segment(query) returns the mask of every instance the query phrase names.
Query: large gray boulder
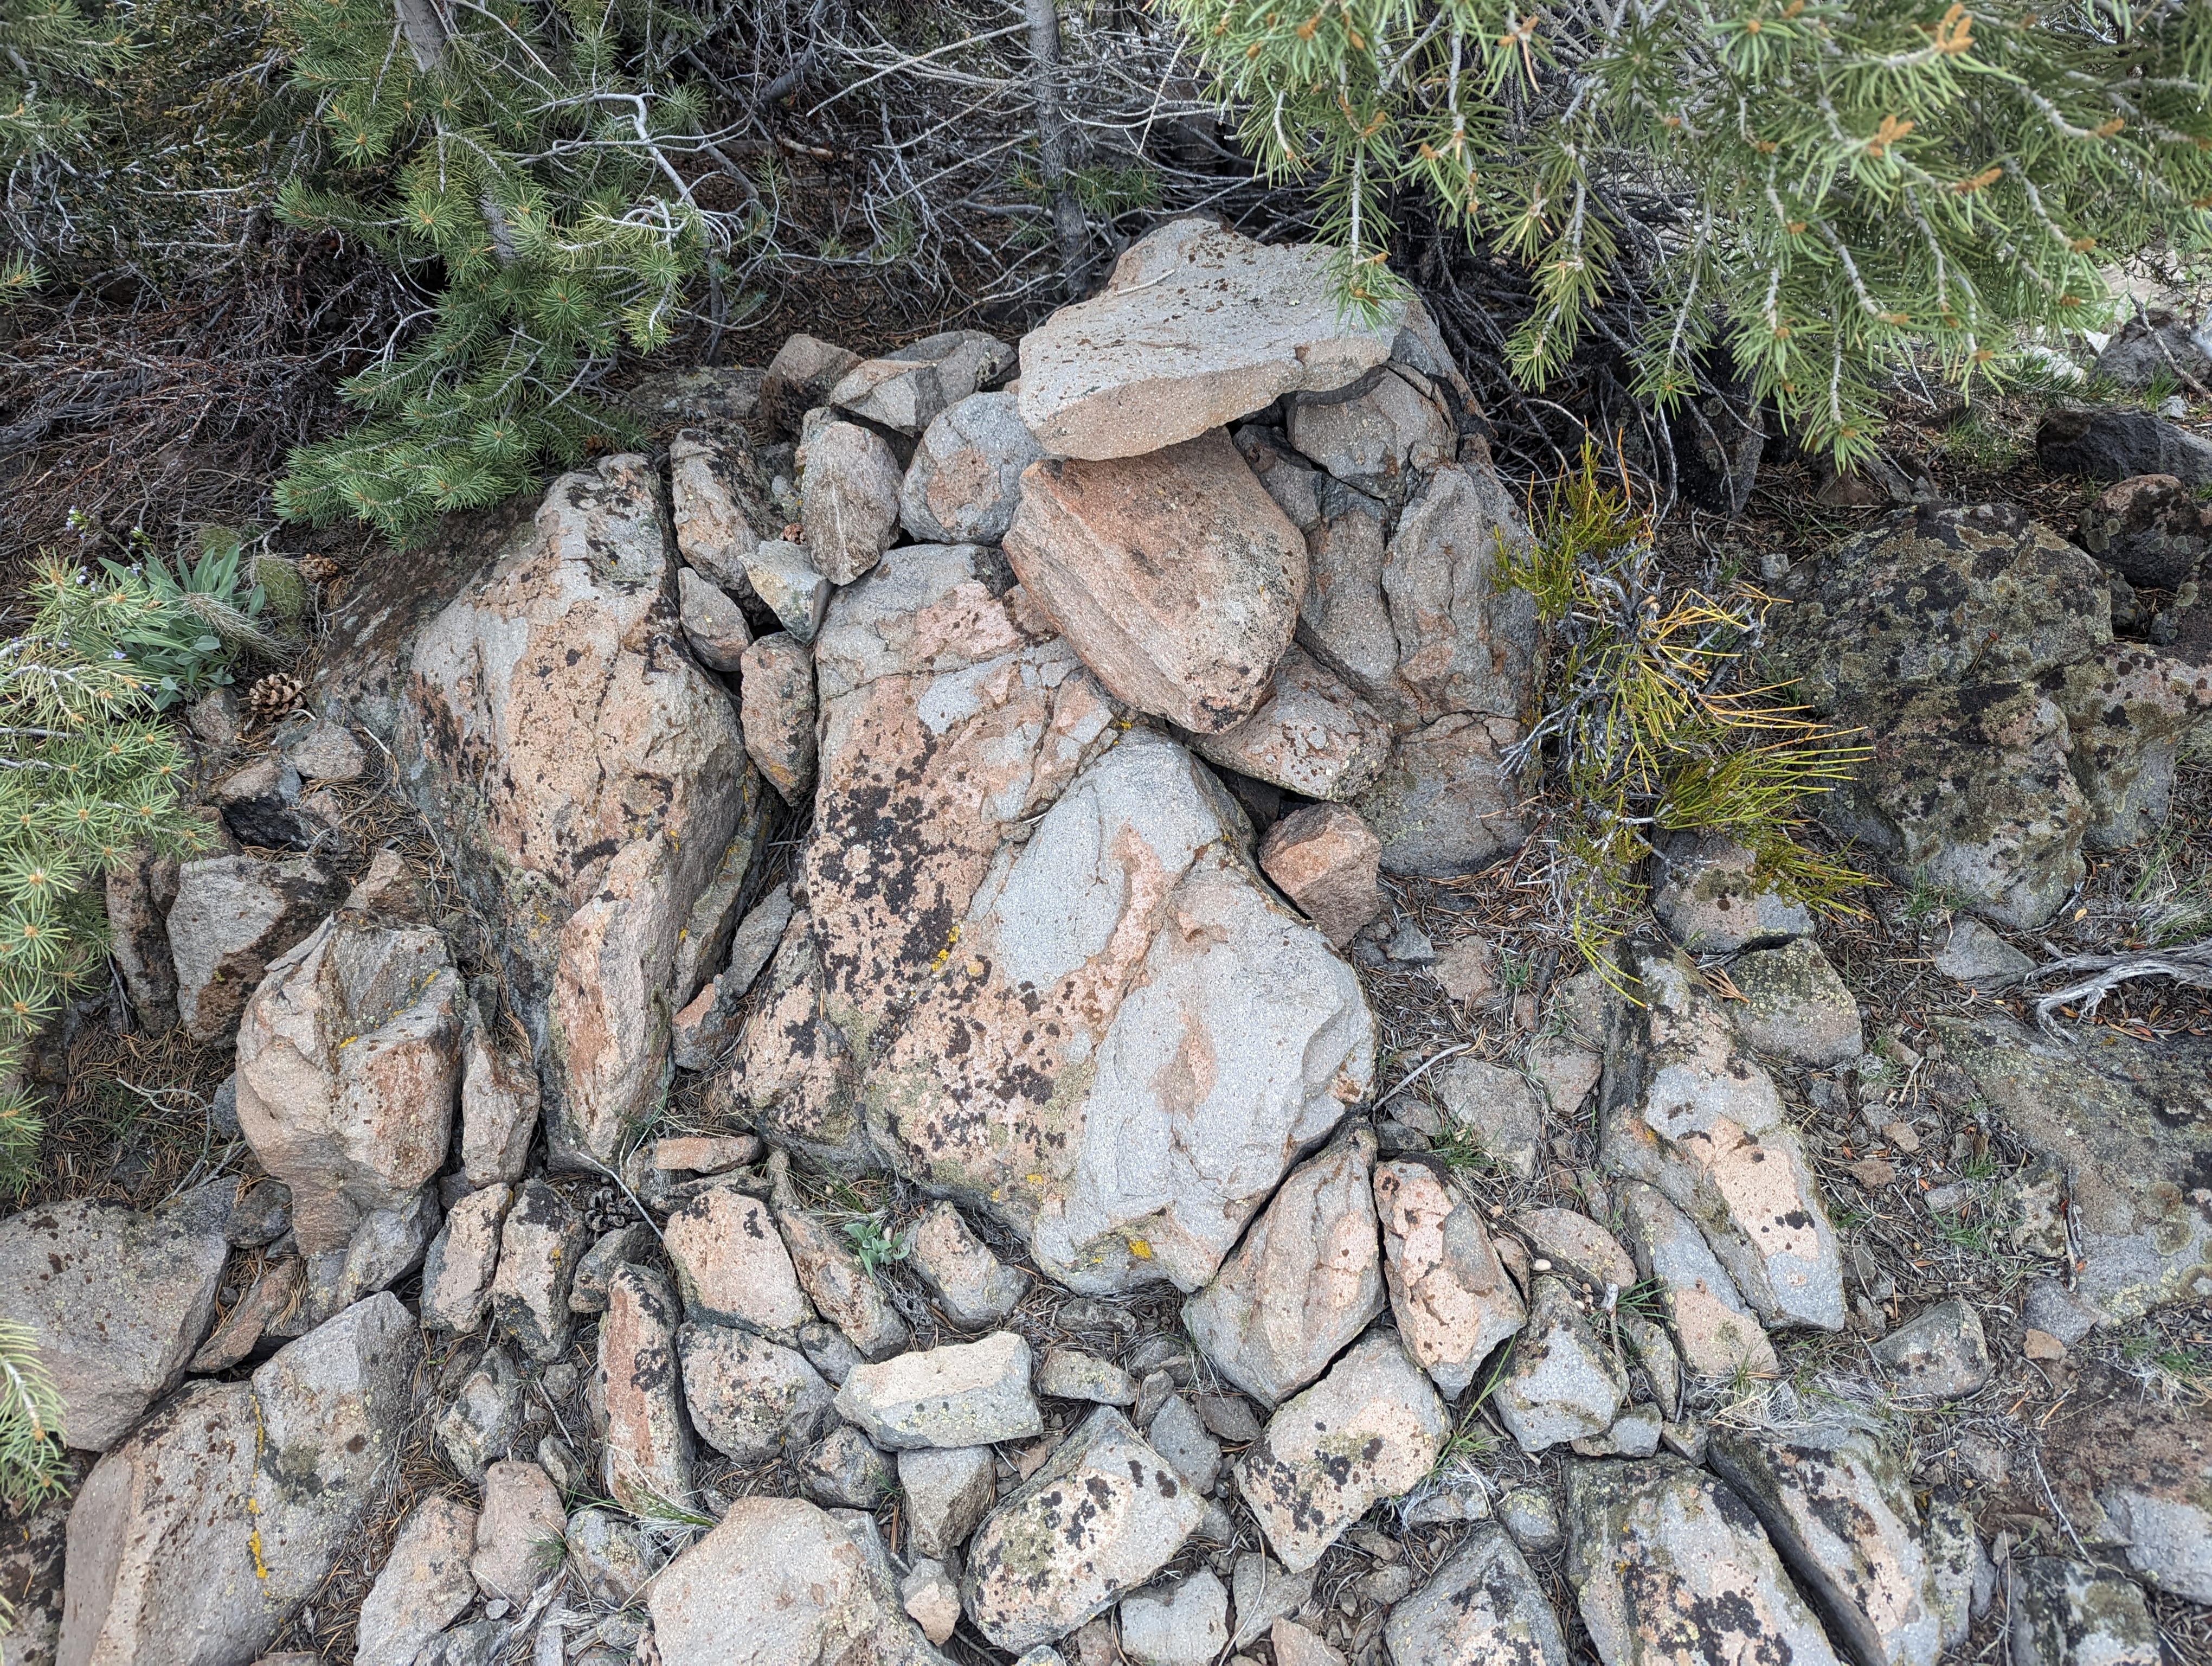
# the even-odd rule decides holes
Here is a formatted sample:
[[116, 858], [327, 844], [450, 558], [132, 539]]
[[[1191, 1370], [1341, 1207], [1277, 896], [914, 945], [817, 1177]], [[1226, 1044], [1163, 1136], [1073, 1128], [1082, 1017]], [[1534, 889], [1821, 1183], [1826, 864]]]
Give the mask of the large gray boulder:
[[1170, 1561], [1205, 1517], [1206, 1504], [1150, 1448], [1117, 1410], [1101, 1406], [1071, 1433], [1036, 1474], [1012, 1492], [976, 1530], [969, 1550], [961, 1596], [969, 1619], [996, 1646], [1016, 1652], [1059, 1639], [1110, 1606], [1121, 1593], [1140, 1585]]
[[1383, 1308], [1385, 1290], [1375, 1215], [1370, 1195], [1376, 1136], [1363, 1126], [1291, 1172], [1213, 1281], [1184, 1304], [1184, 1327], [1224, 1377], [1269, 1408], [1316, 1378]]
[[848, 1170], [890, 1162], [939, 1193], [1024, 1234], [1042, 1271], [1094, 1294], [1165, 1279], [1190, 1292], [1206, 1282], [1296, 1156], [1323, 1139], [1372, 1079], [1372, 1020], [1353, 972], [1254, 874], [1241, 843], [1242, 813], [1190, 753], [1152, 731], [1115, 729], [1114, 709], [1064, 642], [1022, 629], [987, 551], [908, 545], [838, 598], [817, 648], [823, 714], [821, 780], [805, 877], [810, 914], [794, 917], [749, 1030], [732, 1087], [765, 1139]]
[[398, 736], [400, 775], [411, 797], [459, 857], [462, 879], [487, 916], [511, 923], [499, 939], [511, 994], [535, 1047], [554, 1161], [575, 1166], [609, 1165], [656, 1099], [669, 1040], [668, 984], [685, 922], [737, 830], [747, 797], [744, 739], [728, 694], [684, 650], [653, 470], [644, 457], [618, 456], [556, 480], [531, 525], [516, 529], [493, 569], [462, 592], [416, 638]]
[[1650, 945], [1632, 942], [1624, 952], [1623, 969], [1639, 981], [1640, 1000], [1613, 1037], [1599, 1128], [1601, 1158], [1612, 1173], [1651, 1184], [1694, 1221], [1745, 1300], [1765, 1322], [1837, 1330], [1844, 1322], [1838, 1243], [1799, 1138], [1786, 1119], [1780, 1095], [1767, 1071], [1740, 1049], [1729, 1014], [1686, 959]]
[[301, 1605], [317, 1593], [354, 1528], [380, 1499], [380, 1480], [395, 1462], [413, 1409], [413, 1382], [422, 1353], [413, 1317], [387, 1292], [358, 1304], [279, 1352], [244, 1382], [197, 1382], [102, 1456], [78, 1493], [70, 1515], [59, 1666], [222, 1666], [254, 1658]]
[[1714, 1478], [1670, 1457], [1638, 1462], [1580, 1462], [1569, 1468], [1567, 1513], [1571, 1529], [1565, 1569], [1594, 1647], [1604, 1666], [1655, 1666], [1684, 1658], [1790, 1661], [1796, 1666], [1837, 1666], [1826, 1634], [1789, 1579], [1757, 1517], [1735, 1493]]
[[1389, 358], [1408, 306], [1387, 301], [1377, 321], [1365, 323], [1345, 313], [1328, 271], [1329, 251], [1319, 245], [1262, 246], [1203, 217], [1172, 220], [1129, 246], [1096, 297], [1060, 309], [1020, 341], [1019, 414], [1049, 455], [1087, 459], [1129, 458], [1160, 450], [1268, 405], [1286, 392], [1341, 389]]
[[0, 1222], [0, 1312], [27, 1330], [35, 1355], [62, 1399], [64, 1443], [73, 1450], [106, 1451], [156, 1400], [177, 1384], [208, 1329], [229, 1249], [224, 1224], [237, 1183], [225, 1180], [201, 1188], [152, 1213], [142, 1214], [121, 1205], [89, 1199], [33, 1208]]

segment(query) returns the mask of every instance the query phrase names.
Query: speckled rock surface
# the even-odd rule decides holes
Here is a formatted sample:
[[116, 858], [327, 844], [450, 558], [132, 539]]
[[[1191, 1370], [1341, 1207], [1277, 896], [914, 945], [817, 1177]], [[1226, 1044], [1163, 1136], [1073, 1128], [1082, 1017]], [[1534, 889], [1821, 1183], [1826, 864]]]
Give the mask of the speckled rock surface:
[[1540, 1274], [1533, 1280], [1527, 1323], [1515, 1337], [1510, 1361], [1497, 1390], [1496, 1403], [1501, 1420], [1525, 1452], [1535, 1453], [1558, 1443], [1604, 1433], [1612, 1425], [1628, 1398], [1627, 1383], [1619, 1365], [1593, 1330], [1570, 1286], [1559, 1278]]
[[1036, 1435], [1044, 1426], [1030, 1387], [1031, 1347], [1012, 1332], [999, 1332], [977, 1342], [910, 1352], [878, 1364], [855, 1366], [836, 1395], [836, 1410], [880, 1444], [891, 1449], [969, 1447]]
[[1731, 963], [1728, 973], [1744, 999], [1729, 1006], [1738, 1034], [1753, 1050], [1814, 1069], [1832, 1068], [1856, 1060], [1866, 1049], [1856, 1000], [1816, 943], [1802, 938], [1785, 945], [1746, 952]]
[[1613, 1189], [1639, 1275], [1658, 1281], [1670, 1332], [1686, 1366], [1693, 1375], [1711, 1378], [1731, 1377], [1741, 1369], [1767, 1372], [1778, 1369], [1772, 1343], [1692, 1222], [1656, 1189], [1635, 1182], [1622, 1182]]
[[1503, 1269], [1478, 1209], [1427, 1164], [1412, 1159], [1380, 1164], [1374, 1176], [1375, 1202], [1382, 1229], [1387, 1288], [1401, 1337], [1408, 1353], [1428, 1373], [1446, 1397], [1455, 1401], [1498, 1343], [1518, 1330], [1527, 1316], [1521, 1297]]
[[1557, 1616], [1518, 1549], [1502, 1527], [1480, 1525], [1425, 1585], [1393, 1608], [1383, 1632], [1391, 1666], [1565, 1666], [1569, 1657]]

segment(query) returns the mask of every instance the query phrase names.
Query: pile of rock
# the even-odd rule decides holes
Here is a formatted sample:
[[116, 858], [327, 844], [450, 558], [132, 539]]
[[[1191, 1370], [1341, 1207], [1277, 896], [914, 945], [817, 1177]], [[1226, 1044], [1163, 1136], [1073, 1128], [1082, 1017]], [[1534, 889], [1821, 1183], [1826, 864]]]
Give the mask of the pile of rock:
[[[267, 1177], [198, 1189], [149, 1214], [83, 1203], [0, 1222], [0, 1291], [32, 1326], [92, 1468], [61, 1532], [47, 1521], [44, 1661], [247, 1663], [304, 1609], [379, 1514], [407, 1441], [447, 1474], [376, 1541], [354, 1643], [362, 1666], [483, 1666], [493, 1660], [936, 1663], [946, 1642], [1024, 1664], [1566, 1662], [1552, 1557], [1606, 1666], [1705, 1654], [1930, 1666], [1988, 1601], [1991, 1573], [1963, 1510], [1917, 1494], [1896, 1448], [1849, 1419], [1750, 1430], [1707, 1420], [1720, 1386], [1775, 1373], [1777, 1337], [1846, 1325], [1846, 1255], [1783, 1086], [1879, 1065], [1807, 913], [1761, 886], [1750, 854], [1712, 839], [1669, 844], [1654, 901], [1673, 938], [1633, 937], [1610, 968], [1567, 980], [1515, 1064], [1435, 1060], [1432, 1106], [1376, 1091], [1376, 1025], [1353, 955], [1431, 960], [1448, 992], [1488, 987], [1478, 946], [1373, 941], [1381, 875], [1464, 875], [1527, 836], [1501, 757], [1537, 697], [1534, 609], [1496, 570], [1528, 535], [1489, 460], [1480, 414], [1417, 301], [1361, 323], [1338, 311], [1322, 250], [1264, 246], [1191, 219], [1133, 245], [1102, 291], [1008, 346], [957, 331], [869, 361], [800, 336], [738, 398], [720, 383], [659, 469], [626, 455], [559, 479], [533, 517], [409, 605], [369, 596], [325, 670], [325, 718], [226, 780], [226, 824], [257, 849], [112, 877], [118, 958], [138, 1007], [237, 1041], [227, 1110]], [[1874, 730], [1875, 763], [1836, 813], [2009, 921], [2047, 913], [2090, 844], [2146, 827], [2206, 690], [2176, 654], [2113, 642], [2110, 582], [2087, 555], [2016, 516], [1930, 509], [1842, 550], [1793, 611], [1784, 648], [1820, 708]], [[482, 918], [500, 922], [498, 974], [465, 978], [434, 901], [388, 850], [345, 888], [304, 785], [366, 767], [339, 715], [380, 733]], [[2132, 1117], [2116, 1110], [2111, 1195], [2082, 1194], [2106, 1314], [2190, 1292], [2212, 1237]], [[2141, 1592], [2086, 1562], [2015, 1565], [2014, 1660], [2154, 1657]], [[2138, 1572], [2181, 1590], [2203, 1572], [2174, 1521], [2212, 1526], [2212, 1492], [2098, 1470], [2087, 1480]], [[1942, 1302], [1884, 1335], [1876, 1357], [1900, 1398], [1934, 1403], [1980, 1389], [1990, 1364], [1974, 1309]], [[887, 1170], [933, 1200], [892, 1245], [845, 1232], [819, 1187]], [[1950, 1054], [1997, 1106], [2061, 1067], [1987, 1023], [1953, 1037]], [[1546, 1176], [1583, 1207], [1482, 1206], [1431, 1147], [1447, 1119], [1514, 1186]], [[2189, 515], [2148, 489], [2098, 510], [2107, 550], [2171, 563]], [[1495, 1490], [1452, 1443], [1476, 1402], [1562, 1491]], [[706, 1074], [719, 1134], [641, 1137], [677, 1069]], [[1355, 1602], [1316, 1582], [1347, 1546], [1373, 1560]], [[795, 443], [757, 443], [737, 421], [752, 404]], [[788, 811], [805, 818], [788, 873], [770, 859]], [[1686, 951], [1729, 955], [1726, 1003]], [[1553, 1164], [1571, 1128], [1595, 1168]]]

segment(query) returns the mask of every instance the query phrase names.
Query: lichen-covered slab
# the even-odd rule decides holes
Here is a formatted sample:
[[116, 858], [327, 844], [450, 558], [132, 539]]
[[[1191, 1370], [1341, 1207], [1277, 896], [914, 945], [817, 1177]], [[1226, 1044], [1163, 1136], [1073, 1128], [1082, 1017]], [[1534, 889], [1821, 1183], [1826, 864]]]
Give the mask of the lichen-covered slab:
[[1425, 1587], [1393, 1608], [1383, 1634], [1392, 1666], [1565, 1666], [1569, 1657], [1557, 1617], [1520, 1552], [1502, 1526], [1478, 1525], [1459, 1550]]

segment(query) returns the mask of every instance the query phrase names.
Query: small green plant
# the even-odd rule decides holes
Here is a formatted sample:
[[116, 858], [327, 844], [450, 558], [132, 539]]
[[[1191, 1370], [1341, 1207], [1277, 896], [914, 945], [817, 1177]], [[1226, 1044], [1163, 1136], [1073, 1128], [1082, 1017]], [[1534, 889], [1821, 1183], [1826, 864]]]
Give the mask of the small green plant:
[[100, 970], [105, 937], [101, 908], [90, 884], [100, 871], [140, 844], [184, 854], [205, 839], [202, 824], [185, 813], [179, 793], [185, 760], [174, 739], [154, 715], [160, 690], [130, 659], [124, 642], [150, 629], [161, 608], [142, 580], [98, 582], [90, 572], [54, 564], [29, 587], [33, 612], [25, 630], [0, 647], [0, 1186], [17, 1187], [26, 1179], [43, 1128], [31, 1097], [18, 1081], [19, 1049], [31, 1033], [58, 1012], [66, 995]]
[[1963, 898], [1954, 891], [1929, 879], [1924, 869], [1916, 869], [1905, 902], [1904, 913], [1907, 922], [1917, 925], [1932, 919], [1948, 916], [1963, 906]]
[[1652, 1278], [1641, 1280], [1620, 1293], [1616, 1299], [1616, 1310], [1657, 1323], [1664, 1322], [1668, 1317], [1666, 1286], [1662, 1280]]
[[2182, 384], [2169, 367], [2161, 366], [2155, 369], [2143, 391], [2142, 398], [2145, 404], [2154, 410], [2161, 405], [2169, 398], [2182, 392]]
[[1452, 1173], [1489, 1174], [1497, 1166], [1479, 1136], [1447, 1111], [1439, 1113], [1439, 1132], [1430, 1139], [1430, 1152]]
[[865, 1271], [872, 1277], [881, 1267], [905, 1259], [908, 1250], [903, 1243], [884, 1232], [880, 1214], [844, 1224], [842, 1230], [854, 1242], [854, 1250]]
[[144, 605], [137, 618], [118, 630], [116, 640], [137, 669], [152, 680], [154, 705], [160, 709], [233, 680], [234, 667], [248, 654], [272, 660], [285, 656], [284, 644], [261, 623], [267, 599], [246, 566], [246, 539], [235, 528], [213, 527], [202, 532], [197, 560], [180, 556], [173, 566], [151, 552], [143, 532], [133, 532], [140, 559], [127, 564], [104, 557], [100, 563], [112, 586], [143, 593]]
[[1972, 410], [1955, 420], [1943, 432], [1941, 443], [1945, 453], [1961, 465], [1986, 471], [2008, 468], [2018, 462], [2021, 452], [2017, 440], [1979, 410]]
[[[14, 1511], [23, 1510], [66, 1491], [62, 1400], [38, 1354], [34, 1335], [22, 1324], [0, 1319], [0, 1505]], [[0, 1606], [0, 1621], [6, 1618], [5, 1606]]]
[[1800, 842], [1804, 800], [1848, 777], [1868, 750], [1745, 678], [1745, 667], [1761, 641], [1769, 597], [1745, 587], [1717, 598], [1668, 589], [1656, 556], [1649, 514], [1638, 509], [1626, 479], [1616, 488], [1601, 477], [1595, 449], [1586, 447], [1578, 466], [1559, 484], [1533, 546], [1501, 545], [1499, 579], [1533, 595], [1552, 641], [1542, 714], [1504, 760], [1546, 806], [1553, 902], [1583, 955], [1615, 985], [1622, 976], [1603, 951], [1643, 908], [1656, 838], [1671, 830], [1722, 833], [1753, 853], [1755, 875], [1784, 896], [1830, 914], [1849, 914], [1848, 893], [1872, 881]]

